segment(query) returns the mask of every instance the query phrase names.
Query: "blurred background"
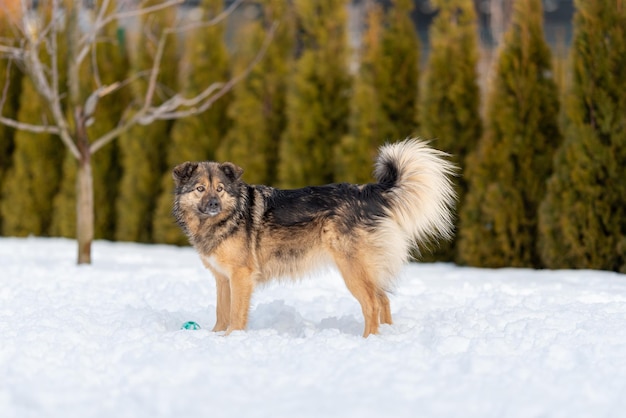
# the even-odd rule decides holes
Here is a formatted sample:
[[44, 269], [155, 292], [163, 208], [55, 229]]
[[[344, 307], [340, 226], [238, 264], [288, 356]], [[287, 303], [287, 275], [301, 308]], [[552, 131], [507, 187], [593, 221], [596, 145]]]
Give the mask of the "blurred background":
[[94, 239], [187, 245], [171, 214], [173, 196], [172, 167], [186, 160], [231, 160], [245, 169], [244, 181], [288, 188], [335, 182], [369, 183], [378, 146], [414, 136], [430, 139], [433, 146], [448, 152], [460, 169], [458, 178], [457, 235], [451, 243], [434, 243], [422, 249], [422, 260], [486, 267], [585, 268], [626, 272], [626, 29], [626, 3], [585, 0], [295, 0], [224, 1], [0, 0], [0, 236], [79, 236], [91, 224]]

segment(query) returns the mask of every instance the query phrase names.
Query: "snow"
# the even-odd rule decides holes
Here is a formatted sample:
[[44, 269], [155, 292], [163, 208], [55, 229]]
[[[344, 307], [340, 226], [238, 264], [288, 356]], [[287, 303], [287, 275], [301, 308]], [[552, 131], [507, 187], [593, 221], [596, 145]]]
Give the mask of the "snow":
[[[191, 248], [96, 241], [93, 249], [94, 263], [90, 266], [75, 266], [75, 244], [72, 240], [33, 238], [0, 238], [0, 417], [286, 417], [621, 417], [626, 409], [626, 276], [609, 272], [463, 268], [448, 264], [411, 264], [405, 268], [391, 299], [394, 324], [383, 326], [379, 335], [362, 339], [363, 320], [358, 306], [335, 271], [323, 272], [303, 281], [272, 284], [255, 292], [248, 330], [225, 337], [210, 331], [215, 319], [215, 291], [213, 280]], [[201, 330], [180, 330], [181, 325], [190, 319], [202, 325]]]

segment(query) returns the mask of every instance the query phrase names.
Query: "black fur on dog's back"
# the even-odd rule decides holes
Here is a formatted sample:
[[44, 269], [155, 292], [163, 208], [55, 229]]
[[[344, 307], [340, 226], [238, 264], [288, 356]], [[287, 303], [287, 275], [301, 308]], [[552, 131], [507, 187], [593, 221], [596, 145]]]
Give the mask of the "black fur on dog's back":
[[357, 226], [367, 226], [374, 227], [376, 221], [385, 215], [385, 205], [384, 188], [378, 184], [370, 184], [361, 186], [345, 183], [320, 186], [314, 186], [298, 189], [287, 190], [273, 189], [272, 193], [267, 197], [265, 218], [269, 225], [288, 227], [307, 224], [320, 217], [331, 219], [337, 219], [340, 224], [344, 226], [346, 232]]

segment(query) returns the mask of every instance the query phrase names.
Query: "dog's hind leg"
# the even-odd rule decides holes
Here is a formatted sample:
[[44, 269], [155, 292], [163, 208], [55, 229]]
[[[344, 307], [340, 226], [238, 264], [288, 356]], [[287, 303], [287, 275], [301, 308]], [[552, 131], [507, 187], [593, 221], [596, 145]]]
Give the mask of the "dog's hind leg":
[[219, 331], [224, 331], [228, 328], [230, 321], [230, 307], [231, 303], [230, 284], [227, 277], [214, 271], [216, 283], [217, 298], [216, 303], [216, 323], [212, 331], [216, 332]]
[[243, 330], [246, 328], [251, 298], [254, 288], [254, 278], [252, 272], [247, 268], [239, 268], [234, 271], [230, 279], [230, 320], [226, 335], [230, 334], [233, 330]]
[[354, 259], [348, 259], [341, 256], [335, 256], [335, 262], [343, 277], [346, 285], [349, 290], [358, 301], [361, 306], [365, 322], [363, 337], [378, 333], [379, 324], [381, 312], [381, 300], [378, 295], [382, 290], [378, 289], [366, 267]]

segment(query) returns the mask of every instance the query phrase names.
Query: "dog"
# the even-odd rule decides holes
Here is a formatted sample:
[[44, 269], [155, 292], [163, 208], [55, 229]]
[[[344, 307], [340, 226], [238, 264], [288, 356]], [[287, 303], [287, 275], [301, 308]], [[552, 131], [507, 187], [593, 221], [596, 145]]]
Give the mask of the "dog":
[[408, 262], [412, 248], [418, 249], [439, 239], [451, 239], [453, 232], [453, 213], [456, 195], [451, 178], [457, 168], [447, 160], [448, 155], [431, 147], [421, 139], [409, 138], [401, 142], [383, 145], [379, 150], [374, 172], [376, 183], [361, 185], [343, 183], [284, 190], [262, 185], [250, 185], [242, 180], [243, 169], [230, 162], [187, 162], [177, 165], [173, 171], [175, 190], [173, 212], [175, 219], [199, 254], [203, 264], [215, 276], [217, 296], [215, 331], [225, 331], [224, 335], [246, 328], [251, 297], [256, 286], [277, 278], [298, 278], [324, 265], [334, 265], [340, 272], [348, 289], [360, 304], [364, 318], [364, 337], [378, 333], [380, 324], [392, 324], [392, 316], [387, 292], [391, 290], [402, 266]]

